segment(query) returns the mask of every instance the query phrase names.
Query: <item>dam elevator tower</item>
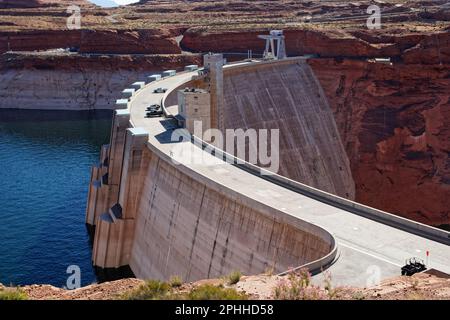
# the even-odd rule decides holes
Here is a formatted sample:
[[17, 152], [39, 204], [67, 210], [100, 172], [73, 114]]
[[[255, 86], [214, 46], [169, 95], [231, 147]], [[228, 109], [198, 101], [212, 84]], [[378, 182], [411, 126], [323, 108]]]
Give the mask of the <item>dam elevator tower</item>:
[[223, 73], [224, 59], [222, 54], [205, 54], [204, 57], [204, 66], [207, 71], [207, 81], [209, 89], [211, 100], [211, 112], [211, 120], [210, 124], [211, 128], [224, 129], [224, 121], [223, 108], [224, 102], [223, 79]]
[[269, 35], [259, 35], [258, 38], [266, 40], [265, 48], [263, 56], [264, 59], [276, 59], [274, 60], [284, 59], [288, 56], [286, 54], [285, 41], [285, 37], [282, 30], [271, 30]]

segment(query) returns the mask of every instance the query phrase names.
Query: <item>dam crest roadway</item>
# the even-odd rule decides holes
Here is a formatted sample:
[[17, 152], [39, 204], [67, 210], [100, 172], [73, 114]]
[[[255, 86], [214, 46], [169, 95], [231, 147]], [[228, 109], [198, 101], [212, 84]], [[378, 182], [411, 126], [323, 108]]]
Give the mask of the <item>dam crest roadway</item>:
[[[119, 109], [115, 111], [110, 144], [102, 148], [100, 164], [93, 166], [86, 217], [86, 223], [96, 226], [93, 254], [93, 264], [102, 268], [116, 268], [128, 264], [138, 278], [156, 278], [167, 280], [170, 276], [177, 275], [188, 281], [220, 276], [239, 269], [243, 274], [262, 273], [270, 269], [281, 274], [289, 269], [304, 266], [315, 274], [314, 281], [321, 281], [324, 269], [331, 274], [333, 285], [366, 286], [374, 276], [381, 280], [400, 275], [400, 268], [408, 258], [416, 256], [425, 258], [425, 252], [430, 251], [428, 267], [450, 274], [450, 237], [448, 232], [431, 227], [355, 203], [349, 200], [278, 175], [267, 177], [261, 176], [253, 164], [236, 165], [216, 156], [203, 149], [209, 145], [197, 137], [193, 140], [171, 141], [172, 132], [179, 128], [177, 121], [177, 93], [180, 89], [199, 85], [214, 95], [220, 95], [221, 88], [214, 88], [222, 81], [230, 87], [227, 77], [238, 76], [243, 73], [286, 68], [287, 75], [299, 69], [309, 72], [304, 56], [280, 60], [264, 61], [251, 60], [223, 65], [222, 76], [214, 85], [217, 68], [206, 75], [198, 70], [171, 73], [147, 83], [133, 84], [136, 90], [118, 102]], [[194, 144], [195, 157], [201, 157], [207, 164], [173, 159], [176, 149], [192, 150]], [[220, 128], [228, 124], [226, 116], [220, 113], [228, 109], [211, 98], [212, 104], [218, 106], [211, 118]], [[151, 104], [162, 104], [165, 116], [145, 118], [145, 110]], [[332, 190], [343, 179], [334, 177], [322, 182]], [[342, 186], [353, 193], [349, 180]], [[165, 93], [153, 93], [157, 88], [167, 88]], [[318, 84], [314, 82], [307, 84], [315, 88]]]

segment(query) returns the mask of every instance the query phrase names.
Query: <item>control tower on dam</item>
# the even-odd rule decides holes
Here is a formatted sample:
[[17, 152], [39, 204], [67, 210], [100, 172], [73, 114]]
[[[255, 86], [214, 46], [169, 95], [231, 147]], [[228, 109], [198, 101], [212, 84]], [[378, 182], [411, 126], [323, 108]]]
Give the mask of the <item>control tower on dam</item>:
[[[137, 277], [166, 280], [175, 275], [189, 281], [222, 276], [234, 270], [247, 274], [256, 274], [271, 270], [282, 273], [293, 267], [305, 267], [315, 274], [329, 268], [340, 284], [365, 285], [367, 269], [377, 264], [382, 279], [399, 274], [401, 263], [421, 250], [428, 250], [434, 254], [432, 267], [444, 272], [450, 272], [450, 233], [352, 202], [354, 190], [348, 162], [330, 109], [320, 86], [302, 57], [278, 59], [273, 53], [263, 61], [249, 60], [225, 65], [222, 56], [207, 54], [203, 68], [188, 65], [184, 72], [167, 71], [162, 75], [152, 75], [147, 80], [134, 83], [118, 102], [114, 117], [110, 144], [102, 148], [100, 163], [93, 167], [85, 222], [95, 227], [92, 261], [95, 266], [108, 269], [129, 266]], [[218, 134], [227, 129], [279, 129], [279, 173], [260, 168], [258, 163], [247, 162], [219, 147]], [[245, 149], [255, 148], [254, 141], [247, 139]], [[213, 138], [209, 129], [220, 129]], [[196, 130], [195, 122], [202, 123], [202, 130]]]

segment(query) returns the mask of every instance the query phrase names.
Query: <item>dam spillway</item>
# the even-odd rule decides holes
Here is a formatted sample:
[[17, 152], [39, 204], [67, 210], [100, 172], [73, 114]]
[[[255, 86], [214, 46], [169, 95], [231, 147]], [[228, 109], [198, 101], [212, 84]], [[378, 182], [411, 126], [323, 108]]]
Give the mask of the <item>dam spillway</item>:
[[[167, 102], [175, 89], [203, 79], [197, 72], [184, 72], [148, 84], [131, 97], [126, 109], [116, 110], [110, 145], [104, 147], [99, 164], [93, 168], [86, 223], [97, 225], [92, 258], [95, 265], [104, 268], [116, 268], [128, 264], [138, 278], [167, 279], [175, 274], [187, 281], [223, 275], [237, 269], [246, 274], [260, 273], [271, 269], [276, 272], [282, 272], [292, 267], [306, 266], [315, 271], [328, 267], [334, 261], [331, 268], [344, 284], [364, 284], [365, 271], [376, 262], [385, 277], [397, 274], [400, 261], [414, 254], [414, 249], [426, 247], [439, 254], [436, 258], [435, 267], [448, 272], [450, 263], [446, 241], [448, 233], [360, 205], [281, 176], [276, 176], [273, 181], [262, 178], [225, 161], [213, 162], [209, 165], [173, 161], [173, 150], [180, 146], [190, 148], [192, 141], [171, 141], [171, 134], [178, 128], [175, 120], [161, 117], [145, 118], [145, 110], [150, 104]], [[313, 131], [320, 136], [309, 141], [315, 145], [319, 141], [325, 145], [316, 148], [313, 157], [332, 157], [337, 163], [346, 164], [344, 155], [336, 155], [326, 150], [326, 137], [333, 137], [333, 123], [326, 124], [331, 113], [322, 102], [319, 106], [322, 110], [319, 117], [311, 117], [317, 110], [307, 111], [309, 103], [307, 98], [304, 113], [310, 117], [303, 129], [299, 127], [304, 120], [297, 118], [292, 125], [298, 130], [306, 133], [298, 138], [314, 137]], [[228, 89], [241, 78], [227, 79], [227, 73], [236, 75], [256, 69], [276, 72], [279, 67], [283, 76], [294, 76], [299, 72], [298, 58], [287, 61], [263, 62], [251, 62], [224, 67], [224, 104], [231, 100]], [[348, 167], [336, 173], [327, 172], [326, 178], [307, 183], [320, 183], [331, 188], [339, 187], [335, 181]], [[250, 103], [246, 105], [230, 102], [230, 114], [251, 110], [258, 105]], [[247, 116], [240, 120], [246, 126], [271, 127], [256, 117]], [[220, 123], [232, 122], [223, 109], [217, 116]], [[294, 112], [294, 104], [274, 106], [281, 111]], [[313, 87], [311, 101], [321, 98], [317, 94], [317, 84], [309, 83]], [[294, 152], [302, 152], [300, 147], [284, 142], [285, 151], [292, 147]], [[304, 164], [298, 167], [309, 169], [313, 162], [303, 155]], [[243, 100], [252, 93], [236, 90], [236, 96]], [[346, 176], [342, 183], [351, 193], [351, 178]], [[337, 148], [333, 152], [340, 152], [342, 146], [333, 139], [327, 143]], [[202, 157], [218, 159], [201, 149], [196, 148]], [[287, 86], [281, 86], [270, 96], [281, 95]], [[166, 93], [153, 93], [159, 87], [169, 88]], [[314, 80], [305, 69], [307, 79]], [[293, 83], [290, 91], [299, 89]], [[314, 122], [324, 118], [324, 124]], [[328, 159], [322, 162], [324, 170], [327, 163]], [[325, 131], [318, 129], [330, 125]]]

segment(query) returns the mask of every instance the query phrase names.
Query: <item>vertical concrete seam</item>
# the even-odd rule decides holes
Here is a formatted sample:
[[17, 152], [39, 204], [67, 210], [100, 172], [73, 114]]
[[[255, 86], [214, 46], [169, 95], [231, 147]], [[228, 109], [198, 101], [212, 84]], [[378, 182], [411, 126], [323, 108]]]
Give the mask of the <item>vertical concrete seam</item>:
[[207, 278], [210, 278], [210, 274], [214, 257], [215, 253], [215, 249], [217, 244], [217, 240], [222, 222], [225, 211], [226, 205], [222, 205], [219, 216], [219, 220], [218, 222], [215, 236], [212, 250], [211, 255], [210, 261], [208, 269]]
[[191, 248], [189, 255], [189, 266], [188, 273], [186, 278], [188, 279], [190, 276], [191, 271], [192, 267], [192, 263], [191, 263], [193, 251], [195, 246], [196, 240], [196, 236], [198, 231], [198, 227], [200, 219], [202, 209], [203, 205], [204, 198], [206, 191], [206, 185], [203, 185], [203, 189], [201, 201], [199, 211], [196, 222], [194, 231], [194, 235]]

